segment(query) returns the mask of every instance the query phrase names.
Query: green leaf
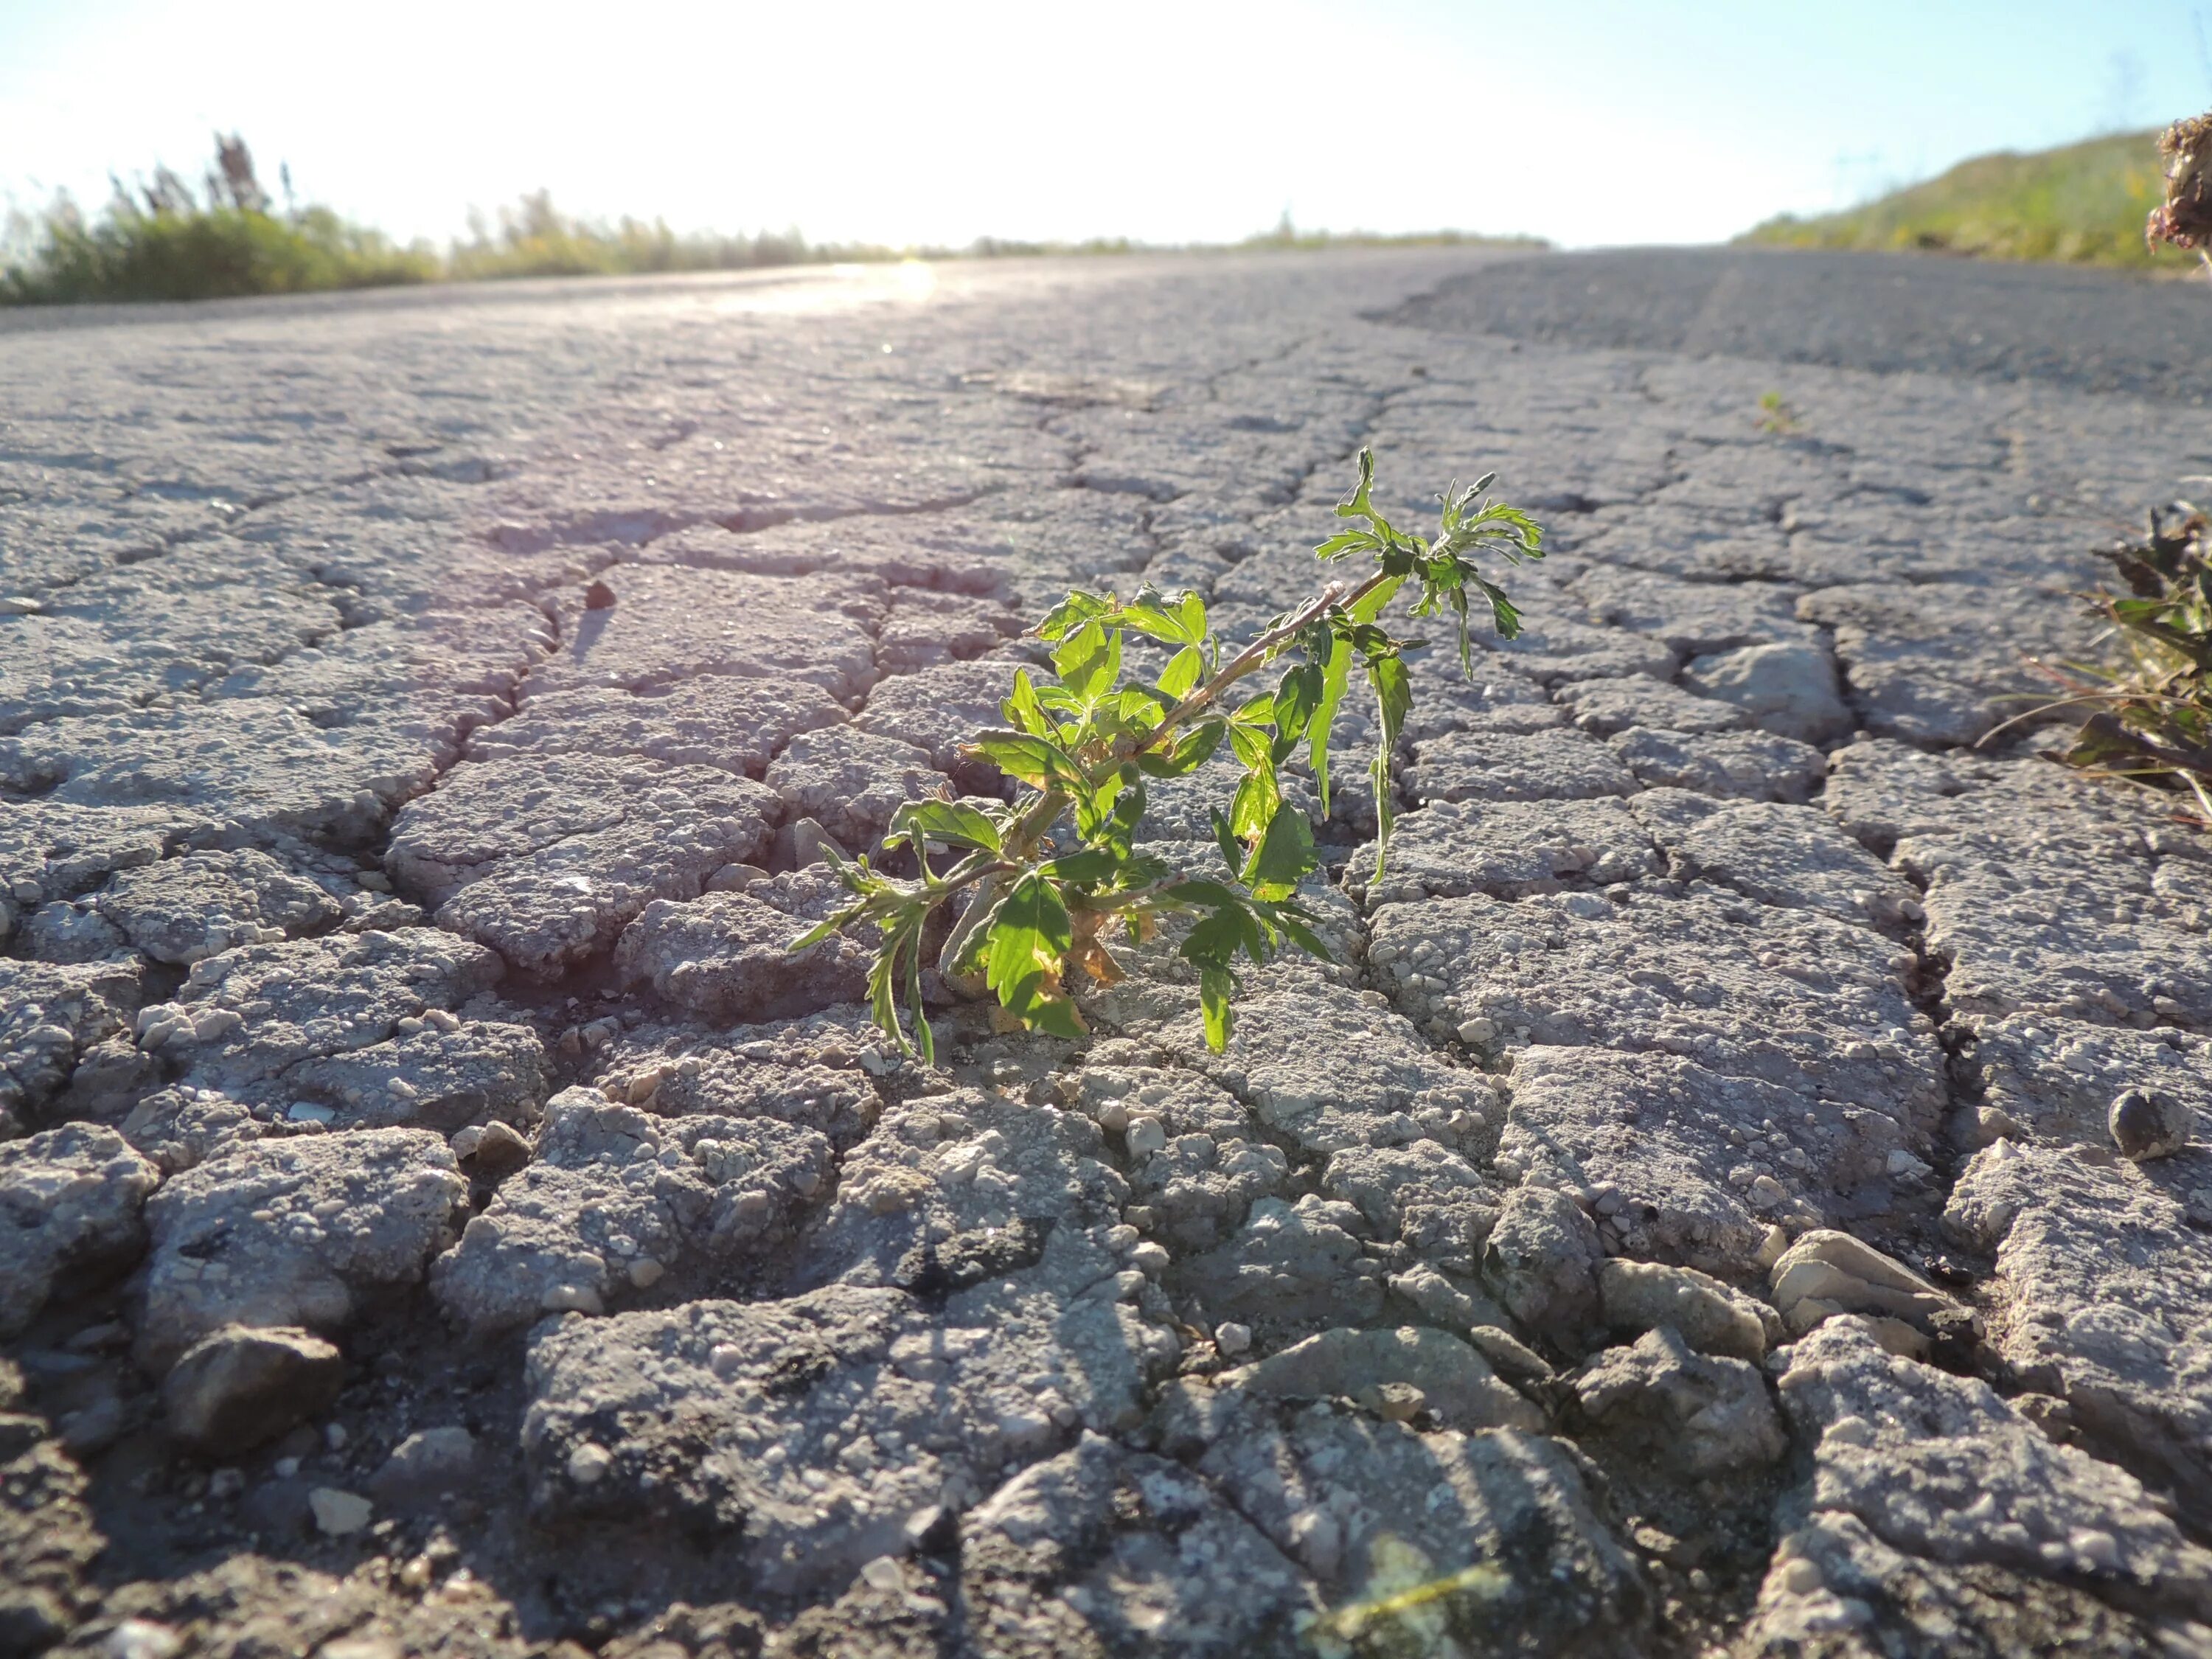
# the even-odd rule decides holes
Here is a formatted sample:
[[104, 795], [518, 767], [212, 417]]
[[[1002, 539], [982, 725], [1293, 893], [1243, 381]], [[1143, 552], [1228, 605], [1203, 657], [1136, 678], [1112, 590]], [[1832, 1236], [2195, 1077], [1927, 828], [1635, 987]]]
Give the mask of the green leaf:
[[1106, 880], [1116, 873], [1121, 861], [1111, 849], [1092, 848], [1063, 855], [1039, 866], [1039, 873], [1054, 882], [1072, 885], [1082, 885]]
[[1274, 695], [1274, 720], [1279, 736], [1293, 740], [1304, 733], [1319, 707], [1324, 686], [1324, 669], [1319, 663], [1309, 662], [1286, 671]]
[[1011, 694], [1002, 705], [1002, 712], [1012, 725], [1027, 734], [1042, 737], [1051, 731], [1051, 722], [1039, 704], [1036, 689], [1026, 670], [1018, 670]]
[[1259, 898], [1272, 900], [1288, 897], [1316, 862], [1314, 835], [1304, 811], [1292, 805], [1279, 805], [1243, 874], [1243, 879]]
[[1205, 968], [1200, 971], [1200, 1000], [1206, 1040], [1212, 1053], [1224, 1053], [1233, 1030], [1234, 1017], [1232, 1000], [1237, 987], [1236, 976], [1225, 968]]
[[1336, 558], [1356, 549], [1373, 544], [1374, 539], [1370, 532], [1359, 531], [1345, 531], [1331, 537], [1313, 550], [1317, 558], [1326, 561]]
[[1071, 1006], [1058, 988], [1073, 934], [1068, 912], [1052, 880], [1034, 871], [1015, 882], [990, 921], [985, 958], [986, 981], [1008, 1010], [1031, 1024], [1069, 1036], [1080, 1034]]
[[1177, 702], [1187, 696], [1197, 683], [1204, 670], [1204, 655], [1197, 646], [1190, 645], [1177, 652], [1161, 675], [1158, 683], [1158, 689], [1165, 697]]
[[1154, 604], [1132, 602], [1108, 617], [1109, 625], [1124, 626], [1168, 645], [1187, 646], [1196, 642], [1189, 636], [1182, 618]]
[[1233, 738], [1236, 728], [1268, 726], [1275, 720], [1274, 698], [1273, 693], [1262, 693], [1243, 704], [1230, 716]]
[[980, 734], [971, 748], [1008, 775], [1041, 788], [1055, 781], [1073, 784], [1081, 782], [1081, 774], [1072, 760], [1048, 739], [1020, 732], [988, 731]]
[[1105, 598], [1078, 589], [1070, 592], [1033, 630], [1038, 637], [1053, 641], [1060, 641], [1092, 619], [1105, 613], [1110, 608]]
[[1120, 629], [1106, 629], [1095, 621], [1085, 623], [1068, 637], [1054, 653], [1054, 665], [1062, 684], [1071, 694], [1086, 704], [1096, 701], [1113, 688], [1119, 677], [1123, 635]]
[[1211, 812], [1211, 821], [1217, 843], [1228, 866], [1233, 872], [1240, 868], [1243, 861], [1243, 849], [1237, 840], [1230, 820], [1222, 814], [1218, 808]]
[[930, 840], [997, 853], [1002, 849], [999, 826], [981, 810], [958, 803], [926, 800], [904, 803], [893, 815], [890, 827], [890, 838], [917, 830]]
[[1235, 756], [1248, 770], [1271, 768], [1273, 747], [1269, 734], [1250, 726], [1231, 724], [1229, 736]]
[[[1271, 759], [1261, 768], [1247, 774], [1239, 786], [1232, 800], [1229, 821], [1234, 835], [1242, 842], [1250, 842], [1263, 836], [1281, 803], [1279, 786]], [[1242, 860], [1231, 858], [1232, 867], [1236, 867]]]
[[1395, 653], [1370, 655], [1365, 665], [1377, 697], [1378, 739], [1370, 772], [1377, 819], [1377, 860], [1374, 878], [1382, 877], [1395, 816], [1390, 785], [1390, 761], [1411, 701], [1410, 678], [1402, 658]]
[[1191, 729], [1166, 752], [1149, 751], [1138, 757], [1138, 764], [1147, 775], [1164, 778], [1180, 776], [1203, 764], [1217, 750], [1226, 726], [1225, 721], [1214, 718]]
[[1206, 640], [1207, 622], [1206, 608], [1200, 596], [1194, 591], [1186, 591], [1180, 596], [1177, 609], [1185, 629], [1185, 637], [1194, 646], [1201, 646]]
[[[1334, 720], [1347, 690], [1352, 649], [1350, 641], [1340, 637], [1334, 642], [1323, 671], [1321, 696], [1306, 729], [1310, 763], [1324, 815], [1328, 812], [1330, 800], [1328, 757]], [[1383, 581], [1346, 612], [1354, 625], [1370, 626], [1402, 585], [1403, 577]]]

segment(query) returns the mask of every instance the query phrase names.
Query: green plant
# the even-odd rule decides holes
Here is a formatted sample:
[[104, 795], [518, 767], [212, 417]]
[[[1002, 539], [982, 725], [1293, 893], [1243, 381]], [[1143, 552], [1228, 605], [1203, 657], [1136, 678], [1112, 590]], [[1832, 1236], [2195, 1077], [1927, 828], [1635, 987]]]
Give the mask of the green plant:
[[1780, 391], [1770, 390], [1759, 398], [1760, 415], [1756, 423], [1759, 430], [1777, 435], [1790, 435], [1800, 430], [1800, 418], [1795, 408], [1786, 401]]
[[2067, 693], [2060, 706], [2087, 704], [2093, 708], [2061, 759], [2084, 770], [2154, 787], [2185, 790], [2212, 825], [2212, 571], [2206, 514], [2185, 502], [2150, 513], [2145, 538], [2106, 551], [2129, 587], [2125, 596], [2104, 592], [2088, 596], [2094, 611], [2111, 624], [2125, 657], [2117, 666], [2071, 663], [2043, 669]]
[[[1336, 580], [1232, 651], [1211, 627], [1200, 595], [1070, 593], [1032, 632], [1052, 646], [1056, 679], [1039, 684], [1020, 672], [1003, 707], [1008, 726], [978, 733], [971, 750], [1017, 783], [1013, 802], [983, 805], [946, 799], [908, 803], [894, 817], [884, 848], [910, 852], [918, 873], [896, 877], [863, 858], [832, 860], [852, 900], [792, 945], [800, 951], [843, 929], [874, 928], [879, 943], [868, 982], [874, 1019], [903, 1051], [934, 1059], [934, 1036], [923, 1007], [923, 963], [935, 928], [950, 921], [935, 962], [955, 988], [994, 994], [1004, 1013], [1023, 1027], [1074, 1038], [1084, 1025], [1066, 987], [1072, 967], [1104, 983], [1124, 976], [1106, 941], [1112, 928], [1142, 942], [1170, 915], [1194, 918], [1178, 952], [1197, 971], [1207, 1042], [1218, 1051], [1229, 1039], [1237, 957], [1263, 963], [1285, 944], [1328, 956], [1297, 891], [1318, 860], [1304, 811], [1284, 801], [1279, 772], [1303, 743], [1325, 810], [1328, 799], [1331, 731], [1356, 662], [1375, 696], [1379, 732], [1371, 768], [1381, 845], [1391, 833], [1390, 757], [1412, 698], [1404, 648], [1381, 622], [1386, 606], [1411, 582], [1414, 617], [1449, 615], [1455, 621], [1462, 668], [1471, 672], [1469, 602], [1479, 599], [1504, 638], [1518, 632], [1519, 612], [1473, 562], [1481, 554], [1517, 562], [1541, 556], [1541, 527], [1516, 507], [1482, 499], [1492, 477], [1443, 494], [1438, 533], [1430, 539], [1396, 529], [1373, 502], [1374, 457], [1362, 449], [1358, 484], [1334, 511], [1351, 524], [1314, 550], [1322, 561], [1358, 560], [1373, 566], [1359, 580]], [[1184, 776], [1227, 743], [1243, 773], [1226, 805], [1212, 816], [1224, 874], [1191, 878], [1139, 847], [1149, 781]], [[1170, 653], [1149, 682], [1132, 673], [1124, 642], [1135, 634]], [[1231, 708], [1231, 690], [1255, 672], [1281, 664], [1274, 685]], [[902, 989], [915, 1029], [911, 1046], [899, 1020]]]

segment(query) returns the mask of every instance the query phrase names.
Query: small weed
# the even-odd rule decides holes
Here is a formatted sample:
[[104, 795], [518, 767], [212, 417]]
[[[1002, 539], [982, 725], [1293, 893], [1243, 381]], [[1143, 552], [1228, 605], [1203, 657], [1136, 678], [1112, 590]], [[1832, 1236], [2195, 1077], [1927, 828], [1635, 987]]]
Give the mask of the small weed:
[[2094, 612], [2110, 623], [2125, 659], [2116, 665], [2069, 664], [2042, 666], [2067, 695], [2058, 706], [2087, 705], [2093, 708], [2061, 758], [2093, 774], [2189, 793], [2208, 827], [2212, 827], [2212, 571], [2206, 514], [2185, 501], [2149, 513], [2145, 537], [2106, 552], [2129, 588], [2125, 596], [2106, 592], [2087, 596]]
[[1784, 399], [1780, 391], [1770, 390], [1762, 395], [1759, 400], [1760, 413], [1756, 424], [1760, 431], [1779, 435], [1790, 435], [1800, 431], [1800, 418], [1796, 410]]
[[[939, 971], [958, 990], [994, 994], [1007, 1022], [1073, 1039], [1085, 1029], [1066, 988], [1072, 969], [1106, 984], [1125, 977], [1108, 944], [1114, 930], [1141, 943], [1170, 915], [1195, 918], [1178, 952], [1198, 973], [1206, 1038], [1218, 1052], [1231, 1035], [1237, 959], [1264, 963], [1285, 945], [1328, 956], [1297, 891], [1318, 860], [1305, 811], [1284, 800], [1279, 771], [1303, 744], [1325, 811], [1329, 795], [1331, 730], [1356, 663], [1376, 699], [1379, 734], [1370, 768], [1382, 846], [1392, 830], [1389, 759], [1412, 700], [1405, 646], [1381, 621], [1389, 603], [1413, 583], [1413, 617], [1452, 616], [1463, 667], [1470, 672], [1469, 600], [1482, 602], [1501, 636], [1516, 635], [1520, 617], [1503, 591], [1474, 568], [1479, 555], [1516, 562], [1541, 556], [1541, 528], [1517, 508], [1482, 498], [1492, 478], [1443, 494], [1439, 532], [1431, 539], [1395, 529], [1372, 501], [1373, 454], [1361, 450], [1358, 483], [1334, 511], [1351, 524], [1315, 549], [1322, 562], [1353, 558], [1373, 568], [1358, 581], [1335, 580], [1233, 650], [1211, 626], [1200, 595], [1069, 593], [1032, 631], [1052, 646], [1055, 680], [1038, 684], [1022, 671], [1003, 707], [1007, 727], [980, 732], [969, 750], [1017, 782], [1016, 799], [1001, 806], [936, 799], [908, 804], [893, 817], [884, 851], [910, 845], [919, 878], [896, 878], [867, 861], [830, 859], [853, 900], [792, 946], [799, 951], [844, 929], [872, 928], [879, 945], [868, 981], [874, 1020], [901, 1048], [933, 1060], [934, 1037], [922, 1006], [925, 946], [940, 917], [957, 913], [935, 957]], [[1143, 850], [1147, 781], [1183, 776], [1228, 744], [1243, 776], [1212, 823], [1224, 873], [1191, 878]], [[1170, 653], [1151, 677], [1133, 673], [1123, 647], [1133, 634]], [[1285, 663], [1273, 686], [1231, 707], [1231, 692], [1249, 675]], [[911, 1045], [900, 1021], [902, 994], [915, 1027]]]

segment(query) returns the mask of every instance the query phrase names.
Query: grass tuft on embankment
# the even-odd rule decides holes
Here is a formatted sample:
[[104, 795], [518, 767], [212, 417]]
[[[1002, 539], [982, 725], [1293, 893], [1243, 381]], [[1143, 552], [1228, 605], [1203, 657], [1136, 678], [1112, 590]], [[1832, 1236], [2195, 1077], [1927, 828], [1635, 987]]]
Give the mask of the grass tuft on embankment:
[[1737, 237], [1738, 244], [1851, 250], [1935, 252], [1993, 258], [2087, 264], [2143, 270], [2186, 270], [2196, 262], [2173, 250], [2148, 248], [2143, 233], [2147, 216], [2161, 198], [2163, 178], [2155, 130], [2106, 136], [2035, 153], [2002, 152], [1968, 159], [1939, 176], [1841, 212], [1805, 218], [1783, 214]]

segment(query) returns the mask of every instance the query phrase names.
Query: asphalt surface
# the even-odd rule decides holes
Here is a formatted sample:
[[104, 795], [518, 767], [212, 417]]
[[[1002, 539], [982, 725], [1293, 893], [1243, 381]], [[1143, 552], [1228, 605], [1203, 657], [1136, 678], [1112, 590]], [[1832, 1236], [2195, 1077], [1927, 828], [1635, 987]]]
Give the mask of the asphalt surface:
[[[1425, 250], [962, 264], [435, 290], [0, 318], [0, 1655], [678, 1659], [1515, 1652], [1534, 1656], [2212, 1653], [2212, 853], [2155, 798], [2107, 792], [2037, 757], [2047, 663], [2105, 650], [2079, 602], [2112, 536], [2212, 470], [2193, 380], [2212, 295], [2068, 270], [1714, 250], [1543, 256]], [[1520, 639], [1414, 656], [1389, 869], [1376, 876], [1364, 714], [1347, 712], [1330, 810], [1291, 778], [1326, 859], [1309, 892], [1334, 954], [1249, 973], [1229, 1052], [1213, 1055], [1170, 938], [1129, 948], [1127, 981], [1085, 991], [1085, 1042], [1011, 1035], [947, 997], [938, 1069], [901, 1061], [865, 1018], [862, 943], [786, 949], [838, 896], [818, 849], [869, 850], [904, 799], [1005, 787], [961, 749], [1035, 653], [1022, 630], [1070, 587], [1195, 589], [1232, 636], [1298, 603], [1361, 446], [1406, 523], [1481, 471], [1547, 526], [1546, 560], [1500, 574], [1529, 620]], [[1152, 845], [1208, 872], [1226, 763], [1151, 796]]]
[[1886, 374], [1975, 376], [2203, 405], [2208, 396], [2203, 366], [2212, 350], [2212, 286], [2199, 277], [2155, 280], [2117, 273], [1914, 255], [1771, 250], [1631, 249], [1538, 257], [1447, 279], [1392, 314], [1395, 320], [1423, 327], [1574, 345], [1813, 364]]

